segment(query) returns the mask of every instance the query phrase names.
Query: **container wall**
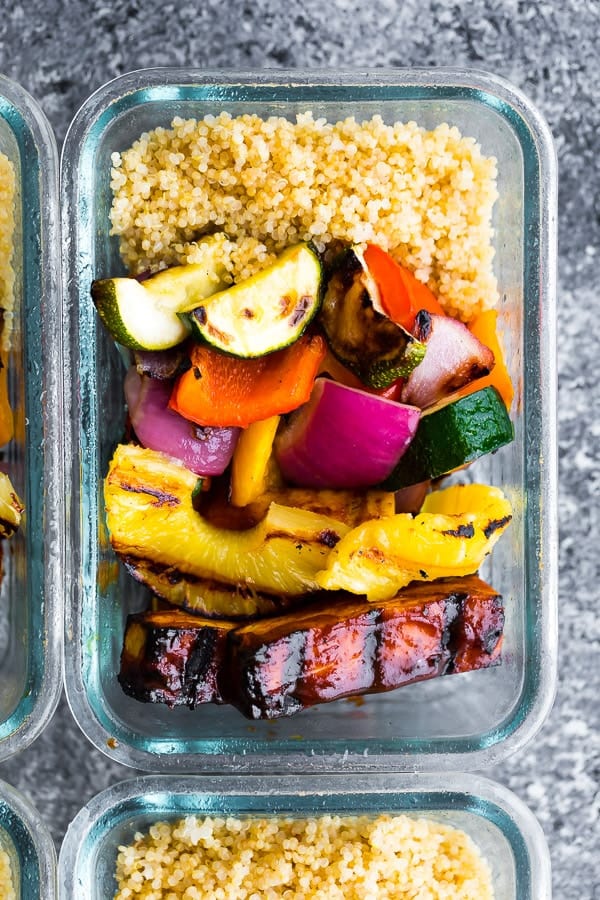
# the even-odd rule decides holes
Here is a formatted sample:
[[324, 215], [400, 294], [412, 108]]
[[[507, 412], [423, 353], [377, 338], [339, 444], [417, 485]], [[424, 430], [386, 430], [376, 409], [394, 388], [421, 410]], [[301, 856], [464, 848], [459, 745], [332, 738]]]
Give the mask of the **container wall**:
[[[186, 84], [176, 73], [143, 73], [96, 96], [75, 123], [64, 164], [70, 209], [64, 225], [73, 236], [66, 267], [72, 279], [71, 307], [73, 394], [82, 398], [75, 410], [73, 497], [82, 510], [80, 534], [76, 505], [72, 507], [72, 527], [82, 574], [81, 594], [73, 595], [83, 614], [76, 614], [68, 664], [79, 686], [71, 698], [75, 713], [92, 739], [105, 749], [106, 734], [119, 741], [114, 756], [124, 762], [161, 769], [179, 766], [270, 768], [275, 753], [279, 764], [312, 767], [331, 764], [428, 767], [435, 756], [445, 767], [464, 767], [466, 758], [484, 760], [504, 751], [529, 718], [532, 732], [545, 713], [553, 690], [553, 563], [548, 550], [553, 540], [553, 505], [542, 501], [552, 476], [553, 446], [540, 424], [544, 410], [552, 419], [552, 362], [541, 351], [552, 301], [551, 279], [540, 280], [540, 262], [552, 245], [552, 175], [546, 138], [516, 110], [521, 101], [492, 79], [483, 91], [473, 76], [437, 72], [382, 77], [379, 86], [357, 76], [347, 84], [298, 85], [276, 84], [211, 84], [209, 75]], [[415, 685], [388, 694], [365, 697], [361, 703], [339, 701], [309, 710], [290, 720], [248, 723], [233, 708], [208, 706], [192, 712], [142, 705], [124, 695], [116, 680], [126, 615], [145, 606], [145, 593], [115, 563], [104, 524], [101, 480], [123, 428], [122, 361], [99, 324], [88, 298], [91, 279], [122, 271], [116, 239], [109, 235], [111, 152], [126, 149], [145, 130], [170, 123], [174, 116], [197, 117], [225, 109], [233, 115], [245, 112], [291, 117], [308, 109], [331, 120], [351, 114], [361, 119], [380, 113], [387, 122], [413, 119], [428, 128], [447, 121], [480, 142], [484, 154], [497, 157], [499, 198], [495, 210], [495, 266], [501, 297], [499, 310], [511, 376], [517, 392], [513, 410], [515, 442], [470, 468], [468, 477], [502, 486], [513, 504], [514, 520], [482, 574], [504, 595], [507, 617], [502, 667]]]
[[550, 882], [548, 853], [541, 829], [529, 811], [507, 790], [480, 777], [448, 776], [442, 780], [434, 776], [364, 776], [271, 777], [216, 777], [208, 787], [206, 778], [142, 778], [113, 787], [94, 798], [71, 825], [61, 851], [59, 880], [62, 900], [75, 900], [74, 885], [90, 900], [102, 900], [115, 884], [114, 875], [119, 845], [132, 843], [136, 831], [144, 832], [156, 821], [172, 821], [188, 815], [289, 816], [406, 814], [415, 817], [424, 817], [463, 830], [471, 836], [490, 865], [496, 900], [550, 900]]
[[50, 126], [33, 100], [19, 87], [0, 76], [0, 151], [8, 158], [15, 172], [14, 217], [4, 209], [8, 221], [14, 220], [10, 263], [14, 277], [14, 314], [10, 317], [11, 345], [6, 358], [10, 401], [14, 416], [14, 438], [0, 450], [2, 469], [7, 472], [25, 508], [23, 523], [15, 536], [1, 545], [3, 574], [0, 590], [0, 760], [28, 745], [46, 724], [55, 707], [61, 687], [61, 633], [64, 583], [61, 576], [61, 553], [63, 485], [61, 362], [62, 340], [59, 315], [60, 283], [58, 256], [57, 150]]

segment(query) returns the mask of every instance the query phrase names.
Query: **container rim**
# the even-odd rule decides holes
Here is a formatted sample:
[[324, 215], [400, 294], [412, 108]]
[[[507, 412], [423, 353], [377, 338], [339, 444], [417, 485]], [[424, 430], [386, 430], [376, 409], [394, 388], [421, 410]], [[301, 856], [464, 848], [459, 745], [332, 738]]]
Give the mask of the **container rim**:
[[[22, 712], [20, 703], [7, 721], [14, 719], [14, 729], [0, 740], [0, 762], [24, 749], [36, 739], [52, 718], [62, 692], [63, 642], [62, 638], [64, 581], [62, 576], [63, 540], [64, 465], [62, 415], [63, 400], [62, 373], [62, 333], [60, 313], [61, 293], [61, 274], [59, 254], [58, 175], [58, 151], [51, 125], [36, 100], [20, 84], [0, 74], [0, 113], [15, 136], [21, 157], [23, 197], [36, 197], [39, 209], [23, 216], [24, 293], [29, 291], [35, 297], [44, 318], [44, 332], [55, 351], [44, 358], [43, 386], [44, 502], [43, 541], [43, 574], [44, 596], [35, 600], [43, 603], [43, 629], [37, 640], [44, 653], [43, 673], [32, 705]], [[33, 275], [26, 271], [26, 264], [33, 256]]]
[[[344, 70], [316, 69], [264, 69], [258, 72], [240, 70], [155, 67], [139, 69], [114, 78], [96, 90], [77, 111], [65, 138], [61, 159], [63, 243], [63, 274], [69, 291], [65, 298], [65, 329], [70, 329], [69, 316], [78, 302], [72, 233], [77, 211], [76, 157], [90, 129], [111, 106], [127, 95], [153, 89], [153, 98], [160, 99], [160, 88], [169, 95], [176, 86], [261, 87], [350, 87], [362, 91], [361, 98], [368, 99], [370, 90], [385, 90], [384, 99], [394, 98], [394, 91], [409, 87], [429, 98], [443, 99], [449, 90], [468, 89], [475, 99], [485, 97], [497, 111], [507, 107], [535, 147], [539, 169], [539, 208], [545, 213], [541, 217], [537, 260], [540, 303], [539, 369], [543, 376], [534, 401], [541, 410], [539, 440], [544, 449], [543, 456], [533, 447], [539, 470], [539, 552], [542, 563], [536, 585], [538, 600], [536, 609], [540, 662], [545, 677], [537, 679], [535, 696], [509, 735], [498, 738], [496, 734], [489, 735], [486, 745], [477, 749], [423, 754], [374, 752], [367, 755], [337, 754], [314, 755], [291, 751], [281, 761], [265, 753], [243, 755], [182, 753], [159, 754], [120, 743], [98, 720], [86, 694], [77, 642], [81, 630], [82, 612], [75, 585], [71, 587], [65, 618], [65, 686], [67, 699], [75, 719], [88, 739], [111, 759], [134, 768], [158, 771], [246, 771], [254, 773], [272, 771], [391, 771], [396, 770], [421, 771], [479, 769], [497, 763], [529, 743], [540, 730], [550, 711], [556, 694], [558, 627], [557, 617], [558, 557], [556, 394], [557, 373], [555, 304], [556, 288], [557, 192], [556, 156], [551, 133], [543, 117], [526, 95], [504, 78], [480, 69], [455, 67]], [[76, 446], [77, 437], [74, 421], [68, 439]], [[67, 557], [66, 572], [74, 570]], [[70, 389], [68, 366], [65, 389]]]
[[[39, 900], [54, 900], [57, 896], [57, 857], [54, 843], [49, 830], [36, 808], [19, 792], [5, 781], [0, 781], [0, 799], [21, 823], [34, 850], [39, 866], [39, 883], [40, 887]], [[32, 861], [28, 857], [27, 864]], [[29, 900], [36, 900], [33, 896]], [[8, 836], [12, 839], [9, 831]]]
[[443, 774], [379, 773], [353, 780], [342, 774], [269, 776], [253, 775], [223, 775], [209, 780], [203, 775], [172, 776], [168, 775], [146, 775], [116, 783], [92, 797], [71, 821], [60, 849], [58, 868], [59, 887], [61, 900], [74, 899], [79, 855], [86, 840], [98, 838], [97, 830], [109, 827], [112, 815], [120, 808], [143, 797], [153, 797], [152, 804], [160, 816], [160, 807], [177, 795], [185, 797], [197, 794], [206, 797], [262, 797], [274, 800], [281, 796], [300, 795], [304, 797], [333, 795], [348, 797], [376, 795], [385, 796], [411, 794], [410, 811], [424, 814], [442, 809], [464, 809], [487, 818], [497, 811], [500, 818], [510, 820], [517, 828], [524, 842], [529, 860], [531, 879], [531, 897], [537, 900], [551, 900], [551, 866], [548, 846], [543, 830], [533, 813], [511, 790], [489, 778], [477, 774], [447, 773]]

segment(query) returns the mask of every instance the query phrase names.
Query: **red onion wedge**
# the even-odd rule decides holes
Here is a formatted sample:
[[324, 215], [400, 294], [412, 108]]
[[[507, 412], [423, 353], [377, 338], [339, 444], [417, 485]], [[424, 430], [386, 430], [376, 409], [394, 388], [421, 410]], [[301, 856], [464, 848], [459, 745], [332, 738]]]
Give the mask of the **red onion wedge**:
[[420, 416], [420, 410], [323, 378], [317, 378], [309, 402], [291, 416], [288, 425], [276, 440], [275, 455], [284, 478], [289, 482], [303, 487], [326, 488], [354, 488], [375, 485], [386, 478], [407, 448], [415, 433]]
[[491, 350], [479, 341], [462, 322], [447, 316], [434, 315], [422, 310], [417, 315], [413, 332], [416, 339], [426, 345], [425, 357], [411, 373], [404, 386], [401, 396], [402, 402], [417, 406], [423, 410], [472, 381], [489, 373], [494, 365], [494, 356]]
[[137, 370], [140, 375], [148, 375], [153, 378], [162, 380], [173, 379], [179, 375], [183, 370], [188, 357], [184, 344], [175, 347], [157, 351], [139, 350], [133, 351], [134, 361]]
[[132, 425], [139, 441], [144, 447], [162, 452], [178, 459], [191, 471], [200, 475], [218, 475], [224, 472], [230, 461], [240, 432], [239, 428], [202, 427], [190, 422], [169, 408], [168, 403], [172, 388], [172, 382], [148, 377], [141, 377], [133, 366], [126, 375], [124, 388]]

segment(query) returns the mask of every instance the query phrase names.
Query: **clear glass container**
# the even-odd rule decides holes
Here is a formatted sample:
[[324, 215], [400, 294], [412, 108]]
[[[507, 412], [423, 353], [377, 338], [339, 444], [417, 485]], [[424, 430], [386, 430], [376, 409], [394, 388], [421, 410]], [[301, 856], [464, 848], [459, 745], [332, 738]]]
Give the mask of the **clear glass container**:
[[3, 470], [7, 472], [26, 509], [20, 530], [1, 546], [4, 572], [0, 585], [0, 761], [29, 744], [46, 725], [54, 710], [61, 690], [63, 583], [62, 574], [63, 505], [62, 336], [60, 313], [60, 272], [58, 254], [58, 164], [55, 140], [47, 120], [33, 99], [19, 86], [0, 75], [0, 151], [11, 161], [15, 172], [14, 234], [12, 259], [15, 307], [11, 347], [8, 357], [8, 389], [14, 416], [14, 438], [0, 451]]
[[38, 813], [25, 798], [6, 783], [0, 781], [0, 848], [9, 856], [13, 886], [17, 897], [29, 900], [55, 900], [57, 893], [56, 853], [50, 833]]
[[211, 779], [201, 776], [148, 776], [114, 785], [93, 798], [73, 820], [65, 836], [59, 858], [59, 887], [61, 900], [72, 900], [85, 896], [87, 900], [101, 900], [115, 891], [114, 873], [119, 845], [132, 843], [136, 831], [145, 831], [153, 822], [174, 820], [189, 815], [267, 816], [271, 815], [312, 816], [322, 814], [376, 815], [382, 812], [426, 817], [463, 830], [473, 838], [490, 865], [496, 900], [548, 900], [551, 896], [550, 860], [542, 829], [528, 808], [507, 789], [483, 777], [451, 774], [444, 776], [397, 774], [335, 776], [217, 776]]
[[[555, 690], [557, 645], [556, 610], [557, 532], [556, 528], [555, 295], [556, 172], [551, 138], [545, 123], [523, 95], [499, 78], [477, 71], [437, 69], [354, 72], [263, 71], [255, 74], [152, 69], [121, 76], [91, 96], [75, 117], [65, 142], [62, 164], [64, 277], [67, 285], [65, 358], [68, 436], [68, 571], [72, 576], [66, 620], [66, 692], [75, 717], [94, 744], [116, 760], [138, 768], [168, 771], [387, 769], [480, 769], [502, 758], [532, 738], [548, 713]], [[308, 710], [293, 718], [250, 723], [232, 708], [207, 705], [194, 711], [141, 704], [122, 693], [116, 678], [126, 615], [145, 607], [145, 593], [115, 562], [104, 521], [102, 480], [114, 448], [124, 432], [123, 369], [118, 353], [99, 323], [89, 296], [91, 280], [123, 272], [116, 238], [109, 235], [111, 153], [127, 148], [144, 130], [169, 125], [174, 116], [197, 117], [217, 112], [293, 115], [308, 110], [332, 120], [351, 114], [360, 119], [378, 113], [388, 122], [413, 120], [429, 128], [446, 121], [478, 140], [484, 153], [497, 157], [499, 199], [494, 209], [495, 265], [501, 299], [499, 308], [510, 372], [516, 389], [514, 442], [472, 467], [477, 477], [503, 487], [513, 503], [514, 519], [482, 574], [505, 596], [506, 620], [503, 666], [485, 671], [411, 685], [395, 692], [365, 697], [363, 702], [339, 701]]]

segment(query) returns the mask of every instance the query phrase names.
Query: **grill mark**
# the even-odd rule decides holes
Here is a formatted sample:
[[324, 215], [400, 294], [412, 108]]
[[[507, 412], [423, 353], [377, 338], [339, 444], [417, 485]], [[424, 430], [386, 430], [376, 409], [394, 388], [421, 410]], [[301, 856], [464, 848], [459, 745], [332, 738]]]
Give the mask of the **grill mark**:
[[384, 677], [383, 665], [382, 661], [381, 652], [385, 622], [383, 618], [383, 608], [379, 607], [373, 625], [374, 627], [375, 643], [373, 654], [373, 660], [372, 664], [374, 680], [381, 684], [383, 683]]
[[311, 305], [311, 296], [305, 295], [299, 299], [296, 306], [291, 315], [289, 322], [290, 327], [294, 327], [298, 325], [306, 315]]
[[193, 647], [185, 661], [182, 677], [182, 691], [186, 704], [191, 708], [195, 708], [196, 690], [198, 682], [207, 669], [207, 665], [211, 660], [216, 646], [217, 638], [216, 632], [202, 630], [197, 636]]
[[466, 538], [473, 538], [475, 534], [475, 530], [473, 524], [469, 523], [470, 524], [463, 524], [459, 525], [456, 529], [450, 529], [442, 531], [442, 534], [459, 538], [463, 537]]
[[330, 529], [326, 529], [319, 533], [317, 540], [321, 543], [330, 548], [334, 548], [340, 540], [340, 536], [334, 530]]
[[221, 342], [221, 343], [226, 345], [231, 343], [231, 335], [225, 333], [219, 329], [213, 324], [209, 323], [206, 330], [211, 337], [215, 338]]
[[462, 620], [463, 606], [469, 595], [456, 593], [449, 596], [446, 602], [446, 619], [443, 632], [442, 641], [442, 646], [449, 651], [449, 657], [442, 674], [449, 674], [453, 672], [454, 666], [454, 661], [458, 647], [458, 641]]
[[500, 519], [490, 520], [484, 530], [484, 534], [487, 540], [493, 535], [496, 530], [505, 526], [511, 521], [512, 517], [510, 514]]
[[124, 564], [130, 573], [135, 577], [138, 567], [143, 565], [152, 574], [158, 576], [164, 575], [171, 585], [175, 585], [182, 581], [192, 584], [203, 583], [208, 590], [228, 593], [232, 596], [238, 596], [245, 600], [255, 597], [262, 598], [272, 602], [288, 595], [282, 593], [272, 594], [265, 591], [257, 591], [248, 585], [220, 581], [216, 579], [207, 578], [184, 572], [177, 568], [158, 563], [149, 558], [129, 556], [121, 557]]
[[157, 503], [154, 505], [163, 506], [177, 506], [181, 502], [179, 498], [157, 488], [153, 489], [146, 486], [142, 488], [138, 485], [131, 484], [122, 481], [118, 483], [122, 490], [138, 494], [148, 495], [156, 498]]
[[418, 311], [415, 321], [414, 334], [418, 341], [427, 341], [431, 335], [432, 325], [431, 315], [425, 310]]

